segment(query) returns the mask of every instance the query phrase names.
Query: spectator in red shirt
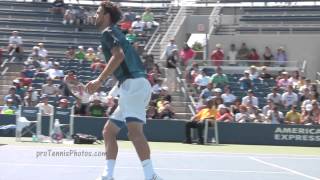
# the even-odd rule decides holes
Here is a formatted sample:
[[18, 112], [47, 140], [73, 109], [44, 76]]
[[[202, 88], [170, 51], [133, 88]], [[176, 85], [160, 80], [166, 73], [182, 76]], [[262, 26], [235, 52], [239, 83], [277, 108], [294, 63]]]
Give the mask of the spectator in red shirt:
[[180, 52], [179, 55], [182, 61], [181, 62], [184, 67], [192, 66], [191, 65], [191, 61], [194, 57], [195, 56], [195, 52], [192, 50], [193, 49], [189, 47], [187, 43], [185, 43], [183, 48]]
[[233, 117], [230, 112], [230, 111], [224, 104], [220, 104], [218, 107], [219, 112], [218, 110], [216, 117], [216, 121], [227, 122], [231, 122], [233, 121]]
[[93, 64], [91, 64], [91, 68], [94, 72], [98, 72], [96, 71], [101, 72], [104, 70], [104, 69], [106, 65], [107, 64], [102, 63], [100, 58], [96, 58]]
[[132, 20], [131, 22], [129, 15], [124, 15], [124, 17], [122, 21], [120, 23], [120, 28], [125, 34], [128, 33], [129, 29], [131, 29], [132, 24]]
[[248, 58], [251, 62], [249, 63], [253, 65], [258, 65], [258, 61], [260, 58], [260, 57], [257, 52], [255, 48], [252, 48], [248, 57]]
[[212, 51], [211, 55], [211, 59], [214, 66], [221, 66], [223, 63], [224, 57], [224, 53], [222, 49], [221, 48], [221, 44], [216, 44], [216, 49]]

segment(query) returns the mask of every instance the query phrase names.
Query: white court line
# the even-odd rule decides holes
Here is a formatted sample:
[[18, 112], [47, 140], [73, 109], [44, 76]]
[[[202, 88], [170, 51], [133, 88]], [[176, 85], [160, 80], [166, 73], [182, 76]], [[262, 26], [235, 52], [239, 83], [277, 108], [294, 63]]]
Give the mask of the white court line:
[[301, 172], [296, 171], [282, 166], [272, 163], [264, 161], [260, 159], [253, 157], [249, 157], [250, 159], [266, 165], [276, 168], [281, 169], [283, 170], [291, 173], [297, 175], [308, 178], [309, 179], [316, 180], [320, 180], [320, 178], [315, 177], [305, 174]]
[[[180, 168], [155, 168], [156, 170], [175, 171], [179, 171], [198, 172], [212, 172], [231, 173], [247, 173], [252, 174], [250, 173], [261, 174], [290, 174], [290, 173], [282, 171], [264, 171], [244, 170], [231, 170], [207, 169], [200, 169]], [[0, 165], [9, 166], [20, 166], [24, 167], [27, 166], [34, 167], [32, 166], [49, 167], [54, 167], [73, 168], [102, 168], [105, 166], [87, 165], [76, 165], [56, 164], [42, 164], [36, 163], [38, 164], [28, 163], [12, 163], [0, 162]], [[117, 169], [142, 169], [141, 167], [137, 167], [131, 166], [133, 167], [127, 166], [116, 166]]]

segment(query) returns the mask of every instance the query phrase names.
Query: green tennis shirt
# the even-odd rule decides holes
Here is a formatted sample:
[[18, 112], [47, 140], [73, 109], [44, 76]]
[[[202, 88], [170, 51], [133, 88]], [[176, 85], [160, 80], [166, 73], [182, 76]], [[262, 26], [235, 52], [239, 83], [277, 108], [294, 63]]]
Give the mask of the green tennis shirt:
[[102, 33], [101, 43], [102, 45], [102, 49], [107, 62], [107, 64], [109, 60], [112, 55], [111, 52], [112, 48], [120, 46], [121, 47], [123, 51], [125, 56], [124, 59], [118, 68], [114, 71], [113, 75], [117, 78], [117, 80], [121, 83], [127, 79], [132, 78], [146, 77], [146, 72], [142, 62], [140, 58], [135, 49], [131, 46], [129, 42], [121, 31], [116, 25], [114, 25], [107, 27]]

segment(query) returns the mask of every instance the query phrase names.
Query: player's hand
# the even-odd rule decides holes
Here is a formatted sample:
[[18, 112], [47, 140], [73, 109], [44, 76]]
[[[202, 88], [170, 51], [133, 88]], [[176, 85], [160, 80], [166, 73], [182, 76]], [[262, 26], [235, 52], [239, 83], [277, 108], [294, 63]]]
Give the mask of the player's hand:
[[108, 96], [107, 98], [107, 102], [106, 103], [108, 107], [113, 107], [115, 105], [114, 98], [112, 96]]
[[96, 79], [94, 80], [93, 80], [87, 83], [85, 88], [86, 92], [90, 93], [88, 94], [93, 94], [95, 92], [101, 87], [102, 83], [100, 80]]

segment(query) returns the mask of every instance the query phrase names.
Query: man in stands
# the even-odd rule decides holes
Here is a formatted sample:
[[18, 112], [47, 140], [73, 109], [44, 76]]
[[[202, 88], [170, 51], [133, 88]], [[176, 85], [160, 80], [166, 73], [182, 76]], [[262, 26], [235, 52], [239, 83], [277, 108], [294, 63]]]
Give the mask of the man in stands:
[[85, 55], [87, 54], [85, 54], [83, 46], [79, 46], [78, 49], [80, 49], [76, 52], [75, 57], [75, 59], [80, 60], [82, 62], [84, 59], [85, 61]]
[[43, 43], [38, 43], [39, 51], [39, 55], [41, 59], [42, 60], [47, 59], [48, 56], [48, 52], [45, 48]]
[[48, 95], [44, 94], [40, 97], [41, 101], [41, 102], [36, 105], [36, 107], [39, 107], [42, 115], [52, 115], [54, 111], [54, 107], [50, 104], [48, 104]]
[[237, 56], [239, 60], [243, 60], [245, 61], [240, 61], [240, 64], [243, 65], [247, 65], [246, 59], [247, 61], [250, 53], [250, 52], [246, 45], [246, 43], [242, 43], [241, 47], [238, 51], [238, 55]]
[[8, 53], [13, 53], [12, 49], [13, 50], [17, 53], [20, 54], [24, 53], [23, 52], [23, 41], [21, 36], [19, 36], [18, 31], [12, 31], [12, 36], [10, 36], [9, 41], [8, 49]]
[[210, 82], [210, 78], [211, 77], [207, 76], [206, 72], [202, 69], [200, 72], [200, 74], [198, 74], [195, 78], [194, 82], [194, 86], [197, 92], [201, 92], [201, 90], [203, 90]]
[[212, 51], [211, 55], [211, 59], [214, 66], [221, 66], [223, 64], [224, 56], [224, 52], [221, 47], [221, 44], [216, 44], [216, 49]]
[[60, 64], [57, 62], [55, 62], [53, 66], [54, 67], [49, 69], [45, 72], [47, 73], [49, 78], [54, 79], [60, 79], [64, 77], [64, 75], [63, 70], [58, 69], [60, 68]]
[[205, 104], [206, 99], [212, 96], [214, 96], [213, 91], [213, 83], [208, 83], [207, 87], [201, 91], [199, 98], [199, 100], [201, 104]]
[[91, 63], [91, 68], [93, 72], [102, 72], [106, 65], [107, 64], [102, 63], [101, 60], [102, 59], [96, 58], [93, 63], [92, 65]]
[[75, 52], [75, 48], [73, 46], [69, 46], [66, 52], [65, 53], [66, 57], [65, 55], [66, 58], [71, 60], [75, 59], [76, 53]]
[[127, 7], [127, 10], [123, 13], [123, 17], [126, 17], [129, 21], [133, 22], [135, 20], [136, 16], [136, 15], [133, 11], [132, 13], [132, 8], [131, 7]]
[[137, 15], [136, 18], [136, 20], [132, 22], [131, 28], [132, 28], [135, 33], [142, 33], [144, 29], [144, 24], [142, 20], [141, 22], [141, 16]]
[[288, 109], [293, 105], [297, 105], [298, 101], [298, 96], [294, 91], [293, 93], [293, 88], [290, 84], [288, 87], [288, 90], [284, 93], [282, 95], [282, 105], [287, 109]]
[[54, 85], [52, 79], [50, 78], [47, 79], [47, 84], [45, 84], [42, 86], [42, 90], [41, 94], [46, 94], [50, 96], [58, 95], [60, 91], [59, 91], [58, 87]]
[[94, 94], [92, 98], [92, 103], [89, 104], [89, 112], [90, 116], [99, 117], [104, 117], [106, 114], [106, 108], [103, 106], [99, 97], [97, 94]]
[[211, 81], [215, 86], [216, 87], [222, 88], [229, 83], [229, 81], [227, 75], [222, 72], [222, 68], [221, 67], [217, 67], [216, 69], [216, 73], [211, 76]]
[[254, 94], [252, 90], [251, 89], [247, 91], [247, 96], [246, 96], [242, 98], [242, 104], [248, 106], [246, 107], [251, 106], [258, 106], [258, 98], [254, 96]]
[[151, 29], [153, 25], [154, 19], [154, 14], [152, 13], [150, 8], [148, 7], [144, 9], [146, 10], [145, 11], [142, 15], [142, 21], [144, 22], [147, 29]]
[[293, 85], [291, 81], [289, 80], [289, 76], [288, 72], [284, 71], [283, 73], [282, 71], [282, 78], [278, 81], [278, 85], [281, 89], [286, 90], [287, 90], [289, 85], [293, 86], [291, 85]]
[[174, 38], [170, 39], [170, 41], [168, 45], [166, 46], [165, 51], [166, 58], [170, 57], [171, 56], [174, 49], [178, 49], [177, 45], [176, 44], [174, 39], [172, 39]]
[[250, 72], [247, 70], [244, 71], [244, 76], [239, 79], [240, 87], [240, 89], [244, 90], [248, 90], [253, 88], [253, 84], [252, 81], [249, 76]]
[[13, 100], [12, 99], [8, 99], [4, 102], [6, 102], [4, 106], [1, 110], [1, 113], [0, 114], [13, 115], [14, 115], [17, 109], [17, 105], [16, 107], [13, 103]]
[[221, 96], [221, 99], [222, 97], [224, 103], [226, 106], [230, 106], [234, 103], [237, 98], [236, 96], [232, 94], [229, 86], [225, 86], [224, 88], [224, 92]]
[[272, 90], [272, 92], [267, 95], [267, 100], [271, 100], [273, 103], [273, 104], [277, 105], [281, 105], [282, 103], [282, 99], [281, 94], [278, 93], [278, 89], [277, 87], [273, 87]]
[[4, 101], [7, 102], [9, 98], [10, 99], [12, 100], [12, 105], [16, 107], [17, 107], [22, 104], [22, 100], [20, 96], [17, 94], [16, 93], [16, 88], [17, 87], [13, 86], [9, 89], [9, 94], [4, 97]]
[[95, 55], [94, 50], [91, 46], [90, 48], [88, 48], [86, 56], [85, 54], [85, 59], [90, 62], [93, 62], [96, 57], [96, 53]]
[[196, 115], [191, 118], [191, 121], [186, 123], [186, 138], [185, 143], [191, 144], [192, 143], [191, 136], [191, 129], [193, 128], [197, 128], [198, 132], [199, 141], [197, 142], [200, 144], [204, 144], [203, 130], [204, 128], [204, 120], [209, 120], [209, 124], [212, 124], [212, 121], [216, 119], [215, 118], [217, 114], [217, 111], [214, 107], [213, 109], [214, 102], [212, 97], [209, 97], [206, 102], [206, 107], [200, 110]]
[[277, 106], [274, 106], [271, 111], [270, 109], [267, 114], [267, 118], [271, 124], [279, 124], [283, 123], [283, 119], [284, 119], [283, 113], [279, 111]]

